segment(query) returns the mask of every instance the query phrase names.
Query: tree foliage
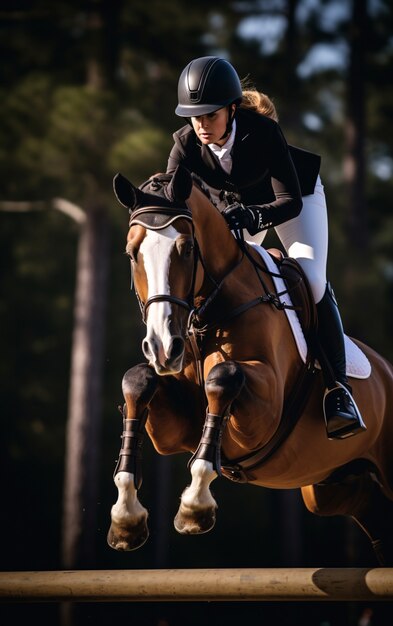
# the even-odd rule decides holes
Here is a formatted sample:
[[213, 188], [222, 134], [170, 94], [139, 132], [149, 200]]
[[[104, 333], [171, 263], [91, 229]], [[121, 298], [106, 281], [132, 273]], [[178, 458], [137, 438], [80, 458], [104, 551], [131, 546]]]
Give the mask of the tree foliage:
[[[0, 13], [0, 165], [3, 200], [43, 200], [61, 196], [86, 209], [96, 200], [106, 207], [111, 239], [106, 345], [101, 493], [102, 526], [106, 525], [113, 494], [110, 476], [118, 450], [121, 422], [115, 406], [121, 401], [120, 381], [125, 370], [141, 359], [139, 347], [143, 329], [135, 299], [128, 291], [129, 269], [123, 253], [128, 214], [112, 197], [112, 176], [120, 170], [138, 185], [151, 174], [165, 169], [173, 133], [183, 122], [174, 116], [178, 75], [189, 59], [206, 54], [223, 54], [233, 62], [242, 78], [248, 76], [256, 86], [274, 98], [283, 128], [290, 142], [322, 154], [322, 176], [328, 198], [330, 231], [329, 273], [340, 301], [346, 329], [393, 360], [393, 344], [389, 325], [393, 309], [393, 228], [392, 215], [393, 131], [392, 44], [393, 7], [388, 0], [369, 1], [364, 71], [365, 147], [366, 170], [364, 189], [370, 246], [365, 260], [355, 263], [347, 253], [349, 244], [346, 220], [349, 198], [344, 176], [345, 132], [348, 115], [350, 20], [353, 2], [286, 0], [189, 1], [95, 0], [16, 0], [3, 3]], [[8, 478], [4, 495], [17, 509], [17, 520], [2, 512], [1, 524], [5, 537], [12, 526], [22, 538], [16, 550], [5, 548], [4, 567], [27, 569], [57, 567], [61, 497], [78, 227], [56, 212], [19, 214], [0, 212], [1, 270], [0, 324], [5, 331], [0, 366], [3, 382], [1, 428], [2, 470]], [[24, 472], [30, 477], [27, 495], [31, 518], [26, 536], [24, 516], [15, 504]], [[121, 567], [125, 565], [106, 550], [104, 529], [100, 530], [100, 563]], [[261, 508], [275, 505], [262, 494], [253, 503], [261, 515], [258, 520], [267, 532], [273, 531]], [[274, 558], [275, 546], [271, 543], [257, 554], [262, 564]], [[246, 489], [244, 497], [228, 489], [228, 498], [239, 498], [246, 508], [253, 497]], [[153, 468], [147, 473], [147, 496], [152, 495], [155, 480]], [[329, 546], [320, 558], [330, 564]], [[137, 555], [132, 563], [140, 566], [144, 559]], [[50, 495], [42, 500], [41, 483]], [[262, 541], [255, 524], [252, 535]], [[312, 562], [312, 554], [307, 554], [304, 565]], [[176, 559], [183, 549], [176, 543]], [[152, 552], [143, 558], [154, 561]]]

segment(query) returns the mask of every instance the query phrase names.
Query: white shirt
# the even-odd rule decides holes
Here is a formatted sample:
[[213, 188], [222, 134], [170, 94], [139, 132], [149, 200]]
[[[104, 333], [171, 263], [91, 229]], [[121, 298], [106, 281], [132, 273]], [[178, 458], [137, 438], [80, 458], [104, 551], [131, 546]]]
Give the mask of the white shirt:
[[227, 174], [231, 174], [232, 164], [232, 160], [231, 151], [234, 143], [236, 131], [236, 121], [234, 118], [232, 125], [232, 130], [230, 135], [223, 147], [213, 143], [208, 145], [209, 149], [210, 149], [219, 161], [221, 166]]

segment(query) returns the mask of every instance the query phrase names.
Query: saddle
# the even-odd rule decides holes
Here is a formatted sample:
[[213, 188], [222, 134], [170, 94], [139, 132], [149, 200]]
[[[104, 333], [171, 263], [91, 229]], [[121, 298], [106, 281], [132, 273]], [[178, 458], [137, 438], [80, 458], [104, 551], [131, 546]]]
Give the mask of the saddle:
[[318, 324], [317, 311], [313, 295], [307, 277], [299, 263], [293, 258], [284, 255], [281, 250], [274, 248], [267, 249], [267, 251], [275, 263], [279, 272], [282, 277], [296, 311], [309, 350], [315, 357], [316, 351], [316, 341]]

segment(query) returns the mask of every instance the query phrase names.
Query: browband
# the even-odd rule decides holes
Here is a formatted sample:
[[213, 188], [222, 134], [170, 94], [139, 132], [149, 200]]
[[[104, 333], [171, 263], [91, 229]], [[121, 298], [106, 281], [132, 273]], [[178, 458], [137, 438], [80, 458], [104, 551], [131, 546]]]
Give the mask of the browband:
[[131, 213], [129, 227], [135, 224], [138, 224], [151, 230], [159, 230], [167, 227], [178, 219], [183, 218], [192, 221], [192, 212], [183, 208], [182, 209], [167, 207], [148, 206], [136, 210]]

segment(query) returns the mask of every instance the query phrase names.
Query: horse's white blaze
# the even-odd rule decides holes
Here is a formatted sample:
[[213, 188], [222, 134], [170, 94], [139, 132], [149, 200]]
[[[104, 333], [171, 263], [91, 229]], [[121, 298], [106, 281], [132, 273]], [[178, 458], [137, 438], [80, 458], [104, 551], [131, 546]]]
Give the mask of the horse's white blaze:
[[189, 510], [197, 510], [209, 508], [217, 506], [209, 488], [212, 481], [218, 476], [214, 469], [212, 463], [202, 459], [196, 459], [191, 466], [191, 470], [192, 480], [190, 485], [186, 488], [181, 497], [181, 506]]
[[[158, 294], [170, 295], [169, 275], [170, 263], [170, 258], [178, 232], [170, 226], [159, 231], [148, 230], [140, 248], [140, 252], [143, 256], [145, 270], [147, 278], [148, 298]], [[157, 302], [150, 305], [148, 312], [146, 339], [149, 345], [151, 354], [162, 364], [165, 362], [171, 341], [171, 335], [169, 329], [169, 318], [171, 311], [171, 304], [167, 302]]]
[[134, 484], [134, 477], [132, 473], [121, 471], [116, 474], [114, 481], [118, 491], [118, 498], [116, 502], [112, 507], [111, 512], [111, 517], [113, 522], [120, 525], [125, 523], [133, 525], [139, 522], [143, 518], [147, 518], [147, 511], [141, 504], [138, 499], [137, 494]]

